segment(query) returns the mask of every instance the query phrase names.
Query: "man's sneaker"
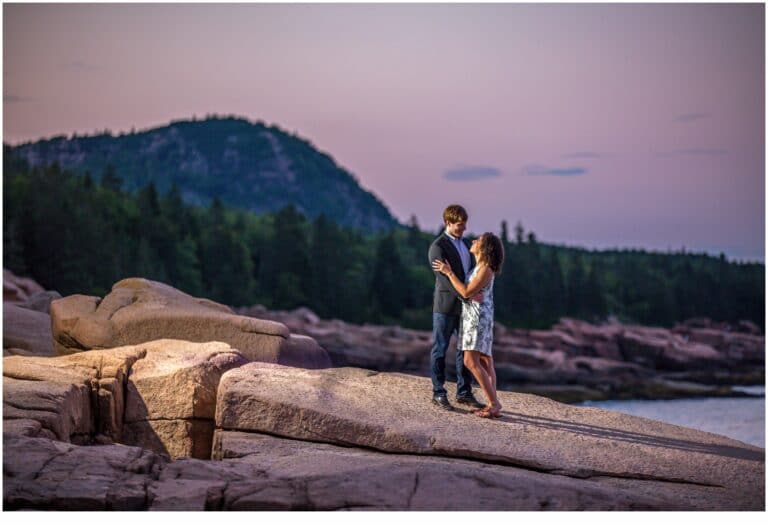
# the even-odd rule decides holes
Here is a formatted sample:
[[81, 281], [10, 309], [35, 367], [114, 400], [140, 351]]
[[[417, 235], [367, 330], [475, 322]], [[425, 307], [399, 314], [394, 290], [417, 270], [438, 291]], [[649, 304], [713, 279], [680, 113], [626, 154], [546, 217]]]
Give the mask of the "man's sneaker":
[[432, 403], [444, 409], [449, 410], [453, 410], [453, 408], [449, 402], [446, 394], [440, 394], [438, 395], [434, 395], [432, 399]]
[[486, 407], [476, 399], [472, 393], [457, 397], [456, 400], [457, 403], [470, 406], [476, 408], [482, 408]]

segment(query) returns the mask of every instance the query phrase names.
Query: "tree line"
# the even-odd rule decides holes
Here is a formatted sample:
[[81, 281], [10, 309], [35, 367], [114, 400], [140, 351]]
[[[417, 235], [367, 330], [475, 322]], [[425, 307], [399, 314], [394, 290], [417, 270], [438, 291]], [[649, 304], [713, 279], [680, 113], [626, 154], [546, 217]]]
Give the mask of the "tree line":
[[[324, 318], [337, 318], [356, 323], [383, 323], [425, 329], [430, 327], [434, 277], [427, 261], [427, 248], [438, 232], [423, 232], [415, 220], [384, 233], [372, 234], [340, 227], [322, 215], [308, 220], [291, 205], [275, 213], [259, 215], [227, 206], [215, 198], [208, 207], [185, 204], [180, 189], [174, 186], [162, 196], [151, 183], [136, 192], [123, 191], [120, 176], [109, 165], [96, 181], [91, 175], [77, 176], [54, 165], [35, 169], [6, 155], [4, 163], [4, 266], [64, 295], [79, 293], [104, 296], [115, 282], [134, 275], [167, 283], [189, 294], [234, 306], [262, 304], [271, 309], [290, 309], [305, 305]], [[511, 327], [548, 328], [563, 315], [599, 322], [611, 314], [623, 321], [668, 326], [696, 315], [724, 321], [752, 320], [764, 328], [764, 264], [729, 262], [726, 258], [680, 252], [664, 254], [639, 250], [593, 251], [542, 243], [518, 223], [510, 235], [505, 221], [499, 230], [506, 248], [506, 260], [495, 290], [496, 320]]]

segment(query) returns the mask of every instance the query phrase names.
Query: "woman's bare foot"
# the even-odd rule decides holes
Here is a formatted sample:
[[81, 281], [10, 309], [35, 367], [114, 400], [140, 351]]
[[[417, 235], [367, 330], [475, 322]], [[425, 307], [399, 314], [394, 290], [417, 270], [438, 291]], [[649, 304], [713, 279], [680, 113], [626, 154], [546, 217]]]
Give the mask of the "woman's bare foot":
[[497, 401], [496, 405], [495, 403], [475, 412], [476, 415], [482, 418], [501, 418], [501, 410], [502, 406]]

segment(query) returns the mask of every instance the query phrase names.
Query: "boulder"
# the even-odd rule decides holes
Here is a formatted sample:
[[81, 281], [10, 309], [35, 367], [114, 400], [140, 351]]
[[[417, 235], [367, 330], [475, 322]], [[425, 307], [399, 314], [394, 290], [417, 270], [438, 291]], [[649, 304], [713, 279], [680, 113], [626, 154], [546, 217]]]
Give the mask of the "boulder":
[[654, 336], [650, 336], [634, 331], [625, 331], [619, 338], [619, 344], [623, 358], [627, 361], [636, 363], [653, 369], [657, 368], [661, 356], [667, 346], [667, 340]]
[[293, 332], [308, 336], [316, 340], [321, 347], [327, 351], [334, 366], [351, 366], [385, 371], [390, 370], [428, 374], [429, 364], [430, 332], [402, 328], [398, 326], [370, 325], [356, 325], [337, 320], [322, 320], [309, 309], [299, 308], [292, 311], [271, 311], [260, 305], [236, 309], [239, 313], [283, 323]]
[[736, 331], [754, 335], [758, 335], [763, 334], [759, 326], [753, 322], [749, 320], [739, 320], [735, 328]]
[[663, 483], [675, 482], [706, 487], [718, 487], [716, 505], [728, 509], [764, 509], [764, 450], [726, 437], [618, 413], [591, 408], [567, 406], [538, 396], [501, 392], [499, 398], [504, 407], [502, 419], [481, 419], [462, 409], [449, 413], [430, 403], [431, 380], [400, 374], [377, 373], [353, 368], [307, 370], [260, 363], [251, 363], [222, 375], [216, 413], [216, 426], [223, 430], [251, 431], [295, 439], [375, 449], [383, 452], [441, 456], [515, 466], [541, 472], [581, 478], [607, 477]]
[[281, 354], [282, 358], [280, 363], [284, 365], [300, 367], [313, 369], [330, 367], [331, 365], [329, 356], [316, 340], [309, 336], [296, 334], [290, 334], [288, 338], [281, 344]]
[[59, 299], [62, 297], [57, 291], [42, 291], [44, 292], [39, 292], [32, 295], [25, 300], [17, 303], [18, 306], [24, 308], [48, 314], [50, 314], [50, 303], [54, 300]]
[[566, 353], [563, 351], [556, 351], [544, 350], [533, 348], [528, 349], [524, 348], [508, 348], [504, 347], [497, 350], [494, 357], [494, 361], [508, 365], [512, 365], [543, 370], [551, 370], [556, 368], [564, 363], [566, 359]]
[[5, 433], [48, 438], [69, 442], [85, 441], [95, 430], [93, 413], [91, 409], [91, 387], [86, 383], [61, 383], [53, 381], [37, 381], [21, 380], [6, 376], [3, 380], [3, 420]]
[[583, 321], [569, 318], [561, 318], [558, 323], [552, 328], [554, 329], [567, 332], [582, 342], [582, 353], [588, 355], [594, 355], [603, 358], [618, 360], [622, 359], [617, 340], [618, 336], [622, 333], [623, 329], [621, 325], [617, 323], [611, 323], [597, 326]]
[[123, 433], [120, 442], [127, 445], [135, 445], [154, 452], [170, 459], [175, 459], [183, 457], [206, 459], [210, 458], [212, 439], [214, 431], [213, 420], [177, 419], [171, 420], [142, 420], [134, 422], [126, 422], [123, 428]]
[[300, 307], [292, 312], [298, 317], [305, 323], [310, 325], [319, 323], [320, 319], [312, 310], [306, 307]]
[[677, 342], [672, 342], [667, 345], [659, 357], [658, 368], [666, 370], [676, 370], [681, 371], [697, 369], [703, 370], [716, 368], [724, 362], [724, 356], [709, 345], [693, 343], [681, 344]]
[[594, 353], [597, 357], [619, 361], [623, 360], [620, 348], [618, 342], [614, 339], [609, 341], [596, 341], [592, 343]]
[[529, 331], [525, 331], [525, 335], [531, 340], [532, 346], [547, 349], [552, 349], [565, 350], [562, 348], [561, 333], [552, 331], [538, 330], [531, 330]]
[[687, 334], [689, 341], [706, 345], [716, 349], [722, 348], [724, 343], [725, 333], [721, 331], [713, 329], [702, 328], [700, 329], [694, 328], [689, 330]]
[[199, 458], [210, 458], [213, 433], [217, 390], [220, 378], [224, 371], [248, 363], [242, 354], [222, 342], [196, 343], [174, 340], [158, 340], [134, 347], [143, 351], [144, 357], [133, 365], [127, 381], [124, 420], [125, 424], [121, 443], [139, 446], [173, 458], [188, 456]]
[[[358, 326], [339, 322], [337, 326], [323, 327], [316, 325], [306, 328], [308, 334], [317, 340], [322, 347], [328, 351], [334, 366], [351, 366], [379, 370], [393, 370], [428, 374], [430, 341], [430, 332], [371, 325]], [[451, 362], [455, 345], [451, 345], [446, 361]]]
[[37, 293], [44, 292], [44, 288], [32, 279], [17, 276], [9, 270], [3, 268], [3, 301], [18, 302], [25, 301], [31, 296]]
[[302, 364], [307, 367], [330, 366], [330, 360], [321, 348], [314, 348], [310, 361], [306, 362], [309, 346], [288, 341], [290, 333], [283, 324], [236, 315], [227, 307], [206, 299], [195, 298], [164, 284], [140, 278], [129, 278], [115, 284], [110, 294], [103, 298], [76, 295], [51, 302], [51, 313], [55, 351], [59, 354], [70, 354], [85, 350], [133, 345], [160, 339], [175, 339], [196, 342], [218, 341], [228, 343], [249, 359], [277, 363]]
[[103, 435], [117, 441], [122, 433], [125, 383], [130, 367], [146, 353], [140, 349], [127, 348], [104, 351], [92, 351], [70, 356], [50, 358], [13, 356], [3, 358], [4, 424], [5, 432], [52, 438], [63, 441], [81, 442], [90, 440], [94, 435]]
[[[642, 376], [651, 372], [637, 364], [593, 357], [580, 356], [578, 357], [573, 357], [564, 363], [560, 370], [564, 372], [578, 373], [585, 373], [590, 376], [609, 379], [622, 375]], [[589, 383], [586, 379], [583, 383]]]
[[[51, 329], [51, 320], [48, 314], [20, 307], [13, 303], [3, 302], [3, 349], [23, 349], [28, 356], [55, 356]], [[17, 350], [10, 354], [20, 354]]]
[[764, 367], [765, 359], [765, 344], [764, 337], [754, 335], [739, 333], [727, 333], [724, 337], [722, 352], [732, 361], [741, 364], [745, 364], [754, 368], [754, 366]]
[[54, 358], [9, 357], [4, 359], [4, 429], [7, 433], [53, 438], [64, 441], [82, 443], [98, 439], [117, 441], [145, 448], [172, 458], [187, 456], [210, 458], [217, 389], [221, 373], [248, 362], [242, 355], [222, 342], [197, 343], [171, 340], [160, 340], [139, 345], [106, 350], [90, 351]]

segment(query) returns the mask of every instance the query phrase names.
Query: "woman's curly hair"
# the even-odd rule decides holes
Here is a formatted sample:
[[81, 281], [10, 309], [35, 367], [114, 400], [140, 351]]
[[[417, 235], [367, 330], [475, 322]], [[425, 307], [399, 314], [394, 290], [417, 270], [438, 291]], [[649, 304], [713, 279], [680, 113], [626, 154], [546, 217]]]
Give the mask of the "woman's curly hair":
[[490, 232], [486, 232], [479, 238], [479, 252], [481, 256], [481, 261], [485, 262], [497, 276], [501, 274], [504, 258], [504, 250], [503, 245], [498, 236]]

